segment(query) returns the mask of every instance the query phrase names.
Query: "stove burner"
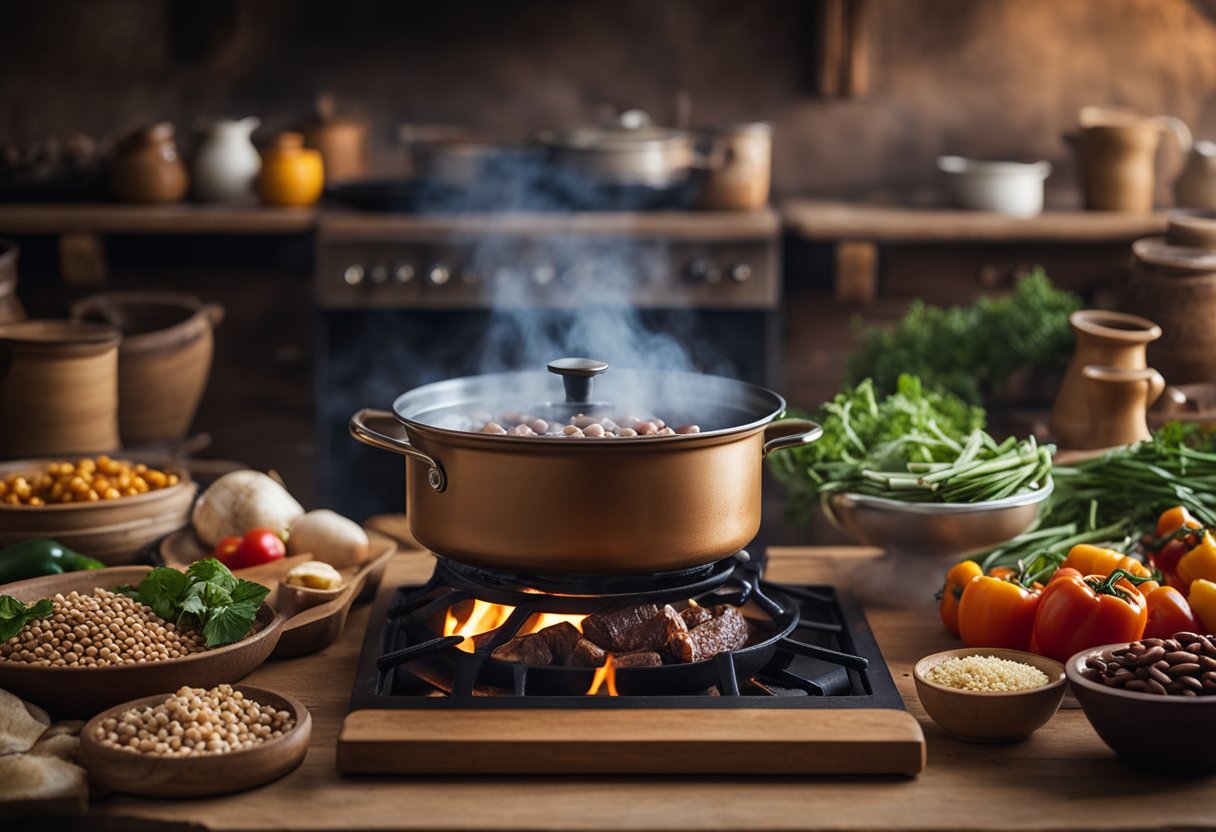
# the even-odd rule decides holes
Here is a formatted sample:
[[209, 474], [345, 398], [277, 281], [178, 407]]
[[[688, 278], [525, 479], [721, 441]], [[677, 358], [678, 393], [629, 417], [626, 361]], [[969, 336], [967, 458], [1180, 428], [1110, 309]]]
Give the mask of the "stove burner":
[[[868, 657], [880, 657], [858, 605], [829, 586], [779, 586], [760, 580], [761, 563], [736, 556], [706, 567], [658, 576], [616, 578], [615, 594], [556, 596], [536, 591], [536, 576], [517, 576], [460, 565], [442, 558], [426, 585], [401, 587], [380, 598], [372, 623], [364, 648], [351, 709], [412, 707], [420, 701], [445, 703], [449, 706], [512, 707], [526, 703], [600, 707], [708, 706], [707, 702], [763, 702], [775, 707], [815, 701], [826, 707], [858, 706], [902, 708], [902, 703], [884, 666], [874, 666]], [[538, 612], [590, 613], [624, 601], [635, 603], [690, 598], [705, 604], [726, 603], [761, 611], [771, 624], [742, 649], [694, 663], [617, 669], [618, 697], [586, 696], [595, 669], [528, 665], [492, 658], [491, 651], [511, 638]], [[479, 643], [474, 652], [457, 649], [464, 637], [437, 635], [431, 622], [455, 605], [472, 599], [516, 607], [495, 634]], [[600, 578], [570, 576], [551, 579], [565, 589], [586, 591]], [[551, 590], [554, 583], [538, 580]]]

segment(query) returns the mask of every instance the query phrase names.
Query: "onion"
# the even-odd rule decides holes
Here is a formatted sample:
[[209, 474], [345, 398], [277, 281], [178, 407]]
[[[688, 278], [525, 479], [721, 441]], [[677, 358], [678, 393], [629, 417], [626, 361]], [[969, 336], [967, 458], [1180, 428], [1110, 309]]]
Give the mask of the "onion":
[[309, 554], [339, 569], [358, 564], [366, 558], [370, 542], [365, 531], [356, 523], [328, 509], [321, 509], [306, 513], [291, 524], [287, 541], [288, 555]]
[[253, 529], [265, 528], [277, 532], [285, 530], [304, 513], [303, 507], [280, 485], [266, 474], [252, 470], [240, 470], [222, 476], [207, 489], [196, 503], [192, 515], [192, 522], [196, 536], [208, 547], [213, 547], [226, 537], [241, 537]]

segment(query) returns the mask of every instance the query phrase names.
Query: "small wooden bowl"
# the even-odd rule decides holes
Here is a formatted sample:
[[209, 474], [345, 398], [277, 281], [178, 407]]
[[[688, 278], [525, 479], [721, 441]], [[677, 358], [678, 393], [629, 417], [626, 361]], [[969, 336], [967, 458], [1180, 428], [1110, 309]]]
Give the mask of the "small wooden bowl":
[[[110, 565], [130, 564], [142, 548], [187, 524], [197, 488], [186, 470], [169, 465], [169, 472], [179, 475], [180, 481], [175, 485], [134, 496], [90, 502], [28, 506], [0, 505], [0, 548], [31, 538], [48, 538], [84, 555], [96, 558]], [[0, 464], [0, 477], [17, 473], [43, 471], [52, 459], [15, 461]]]
[[1106, 745], [1111, 748], [1124, 764], [1140, 769], [1173, 774], [1216, 774], [1216, 696], [1185, 697], [1156, 695], [1110, 687], [1084, 678], [1081, 673], [1088, 658], [1127, 643], [1106, 645], [1079, 652], [1067, 661], [1065, 669], [1070, 686], [1086, 717]]
[[[952, 737], [968, 741], [990, 743], [1002, 743], [1024, 739], [1051, 719], [1057, 711], [1065, 693], [1064, 666], [1052, 659], [1021, 651], [996, 648], [961, 648], [932, 654], [921, 659], [914, 667], [915, 684], [921, 703], [931, 718]], [[948, 659], [979, 655], [1019, 662], [1036, 667], [1048, 677], [1048, 684], [1036, 688], [1019, 691], [966, 691], [935, 684], [924, 678], [927, 671]]]
[[[237, 681], [259, 666], [272, 654], [280, 638], [287, 617], [264, 602], [259, 610], [252, 633], [239, 642], [174, 659], [109, 667], [47, 667], [0, 660], [0, 687], [36, 704], [61, 717], [87, 717], [135, 696], [176, 689], [184, 685], [208, 688], [220, 683]], [[97, 587], [108, 588], [123, 584], [137, 584], [151, 568], [143, 566], [130, 566], [61, 574], [8, 584], [3, 592], [28, 603], [57, 593], [90, 592]]]
[[311, 715], [304, 705], [291, 696], [252, 686], [233, 685], [249, 699], [291, 712], [295, 720], [295, 726], [284, 735], [251, 748], [226, 753], [181, 757], [159, 756], [122, 750], [103, 744], [95, 738], [94, 731], [104, 719], [134, 708], [161, 704], [170, 694], [164, 693], [122, 703], [95, 716], [81, 729], [79, 759], [94, 781], [115, 792], [152, 797], [188, 798], [225, 794], [254, 788], [280, 778], [296, 768], [306, 756], [311, 734]]
[[[358, 565], [341, 569], [345, 585], [327, 599], [316, 597], [319, 591], [287, 589], [281, 582], [292, 567], [311, 560], [323, 560], [310, 555], [297, 555], [235, 572], [238, 577], [256, 581], [273, 589], [271, 597], [274, 606], [289, 615], [273, 657], [280, 658], [297, 656], [316, 652], [330, 645], [340, 636], [352, 605], [357, 601], [374, 596], [389, 561], [397, 550], [396, 542], [387, 536], [368, 530], [370, 544], [368, 558]], [[166, 565], [183, 569], [196, 559], [208, 556], [206, 550], [195, 538], [191, 529], [185, 528], [163, 539], [159, 550]]]

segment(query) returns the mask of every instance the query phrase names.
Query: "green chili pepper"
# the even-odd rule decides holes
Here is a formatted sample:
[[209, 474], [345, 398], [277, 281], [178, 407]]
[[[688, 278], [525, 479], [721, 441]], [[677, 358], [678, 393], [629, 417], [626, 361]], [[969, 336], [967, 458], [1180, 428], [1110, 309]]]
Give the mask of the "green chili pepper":
[[12, 545], [0, 551], [0, 584], [8, 583], [42, 576], [83, 570], [104, 568], [105, 564], [71, 550], [52, 540], [46, 539], [28, 539]]

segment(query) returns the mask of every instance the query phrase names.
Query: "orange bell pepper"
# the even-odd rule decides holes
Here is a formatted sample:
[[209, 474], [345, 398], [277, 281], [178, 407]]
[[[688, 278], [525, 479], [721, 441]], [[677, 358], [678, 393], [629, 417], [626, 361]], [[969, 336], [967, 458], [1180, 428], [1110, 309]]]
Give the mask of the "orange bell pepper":
[[973, 579], [965, 588], [959, 606], [959, 633], [966, 645], [976, 647], [996, 647], [1023, 650], [1029, 649], [1037, 609], [1041, 595], [1038, 590], [1026, 588], [1016, 581], [989, 576], [981, 576]]
[[1060, 568], [1074, 568], [1084, 575], [1109, 575], [1117, 569], [1122, 569], [1137, 577], [1152, 577], [1152, 572], [1143, 563], [1120, 552], [1088, 544], [1077, 544], [1071, 548]]
[[[1190, 550], [1200, 543], [1200, 535], [1203, 530], [1202, 523], [1197, 519], [1183, 506], [1176, 506], [1162, 513], [1156, 528], [1156, 538], [1148, 541], [1150, 564], [1161, 573], [1165, 584], [1179, 588], [1185, 593], [1187, 588], [1177, 573], [1178, 563]], [[1188, 529], [1194, 529], [1198, 533], [1192, 534], [1182, 533]]]
[[1163, 538], [1184, 528], [1203, 529], [1202, 523], [1192, 515], [1186, 507], [1180, 505], [1167, 510], [1160, 515], [1156, 528], [1156, 538]]
[[1145, 594], [1144, 587], [1148, 584], [1137, 587], [1146, 597], [1147, 609], [1147, 621], [1143, 634], [1144, 638], [1169, 638], [1179, 632], [1197, 632], [1202, 626], [1186, 598], [1175, 588], [1167, 586], [1159, 586]]
[[946, 628], [955, 636], [959, 636], [959, 608], [964, 589], [973, 579], [982, 576], [982, 569], [975, 561], [965, 560], [953, 566], [947, 573], [945, 583], [939, 595], [939, 615]]
[[1143, 636], [1148, 616], [1147, 599], [1134, 587], [1145, 580], [1120, 569], [1116, 569], [1109, 576], [1093, 575], [1082, 577], [1073, 571], [1057, 573], [1043, 591], [1033, 626], [1033, 639], [1038, 652], [1059, 661], [1065, 661], [1080, 650], [1109, 643], [1136, 641]]
[[1189, 589], [1193, 582], [1200, 579], [1212, 581], [1216, 581], [1216, 542], [1211, 533], [1205, 531], [1200, 542], [1180, 559], [1177, 564], [1176, 570], [1181, 589], [1189, 594]]
[[1188, 601], [1192, 609], [1202, 626], [1202, 632], [1209, 633], [1216, 633], [1216, 582], [1205, 579], [1199, 579], [1192, 584]]

